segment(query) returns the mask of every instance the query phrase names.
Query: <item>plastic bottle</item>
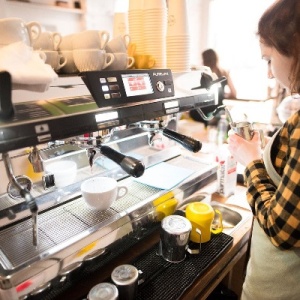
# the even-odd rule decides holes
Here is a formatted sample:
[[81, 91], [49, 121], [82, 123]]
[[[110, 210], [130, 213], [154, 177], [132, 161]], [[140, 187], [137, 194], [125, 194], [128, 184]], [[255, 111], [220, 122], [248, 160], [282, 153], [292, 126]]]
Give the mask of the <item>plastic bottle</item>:
[[217, 142], [219, 146], [226, 142], [228, 135], [228, 126], [229, 124], [226, 118], [226, 115], [224, 114], [222, 114], [217, 126]]

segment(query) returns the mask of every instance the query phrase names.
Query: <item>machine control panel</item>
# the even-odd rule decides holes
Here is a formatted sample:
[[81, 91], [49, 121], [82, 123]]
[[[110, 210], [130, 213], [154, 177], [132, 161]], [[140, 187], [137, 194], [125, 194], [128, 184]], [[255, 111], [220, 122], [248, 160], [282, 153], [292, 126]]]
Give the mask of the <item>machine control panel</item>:
[[123, 105], [129, 103], [165, 98], [174, 96], [174, 87], [171, 69], [158, 69], [142, 70], [137, 70], [103, 71], [83, 72], [81, 75], [83, 80], [97, 104], [99, 108], [104, 107], [118, 105]]

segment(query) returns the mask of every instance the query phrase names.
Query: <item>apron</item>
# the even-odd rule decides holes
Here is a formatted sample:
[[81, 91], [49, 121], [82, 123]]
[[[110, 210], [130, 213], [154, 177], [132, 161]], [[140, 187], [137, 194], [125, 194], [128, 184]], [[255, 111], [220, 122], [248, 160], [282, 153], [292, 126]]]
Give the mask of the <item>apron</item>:
[[[268, 237], [258, 223], [256, 219], [254, 219], [251, 243], [250, 256], [247, 267], [247, 275], [244, 282], [241, 300], [300, 300], [300, 248], [295, 248], [288, 250], [282, 250], [274, 246]], [[263, 158], [267, 171], [277, 187], [281, 178], [274, 168], [271, 162], [271, 157], [270, 153], [272, 145], [279, 131], [279, 129], [267, 144], [264, 151]]]

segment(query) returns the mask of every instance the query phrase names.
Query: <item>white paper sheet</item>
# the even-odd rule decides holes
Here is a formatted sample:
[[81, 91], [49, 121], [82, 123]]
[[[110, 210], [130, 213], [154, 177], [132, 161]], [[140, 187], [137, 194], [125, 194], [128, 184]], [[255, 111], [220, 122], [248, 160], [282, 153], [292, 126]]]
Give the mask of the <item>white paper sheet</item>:
[[153, 187], [169, 190], [174, 187], [184, 180], [195, 172], [192, 170], [172, 165], [168, 163], [163, 162], [149, 168], [145, 170], [144, 174], [141, 177], [133, 179], [136, 181]]

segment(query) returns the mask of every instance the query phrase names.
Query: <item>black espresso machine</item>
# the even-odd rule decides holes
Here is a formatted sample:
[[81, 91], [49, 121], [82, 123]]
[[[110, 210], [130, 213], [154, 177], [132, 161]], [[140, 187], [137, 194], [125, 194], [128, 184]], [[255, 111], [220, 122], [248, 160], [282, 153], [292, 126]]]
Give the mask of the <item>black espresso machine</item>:
[[[173, 73], [168, 69], [134, 70], [87, 72], [75, 76], [61, 77], [44, 92], [37, 92], [25, 86], [15, 87], [11, 82], [9, 74], [5, 72], [0, 73], [0, 142], [1, 161], [0, 230], [0, 299], [38, 299], [47, 290], [48, 299], [54, 299], [59, 286], [61, 290], [69, 275], [79, 270], [84, 270], [86, 264], [100, 257], [109, 251], [119, 253], [120, 249], [113, 250], [115, 243], [129, 235], [139, 240], [148, 234], [147, 228], [159, 223], [163, 217], [173, 212], [190, 195], [209, 182], [216, 179], [217, 164], [205, 163], [193, 158], [193, 153], [200, 151], [202, 142], [176, 132], [181, 113], [217, 103], [217, 90], [203, 84], [198, 86], [204, 73], [200, 71]], [[128, 188], [128, 193], [105, 211], [95, 211], [86, 206], [81, 196], [80, 187], [82, 180], [98, 175], [112, 177]], [[44, 172], [48, 164], [62, 159], [76, 161], [77, 171], [75, 180], [66, 186], [57, 188], [55, 184], [55, 175]], [[160, 172], [173, 172], [183, 167], [188, 173], [165, 186], [157, 185], [143, 179], [149, 169], [160, 166]]]

